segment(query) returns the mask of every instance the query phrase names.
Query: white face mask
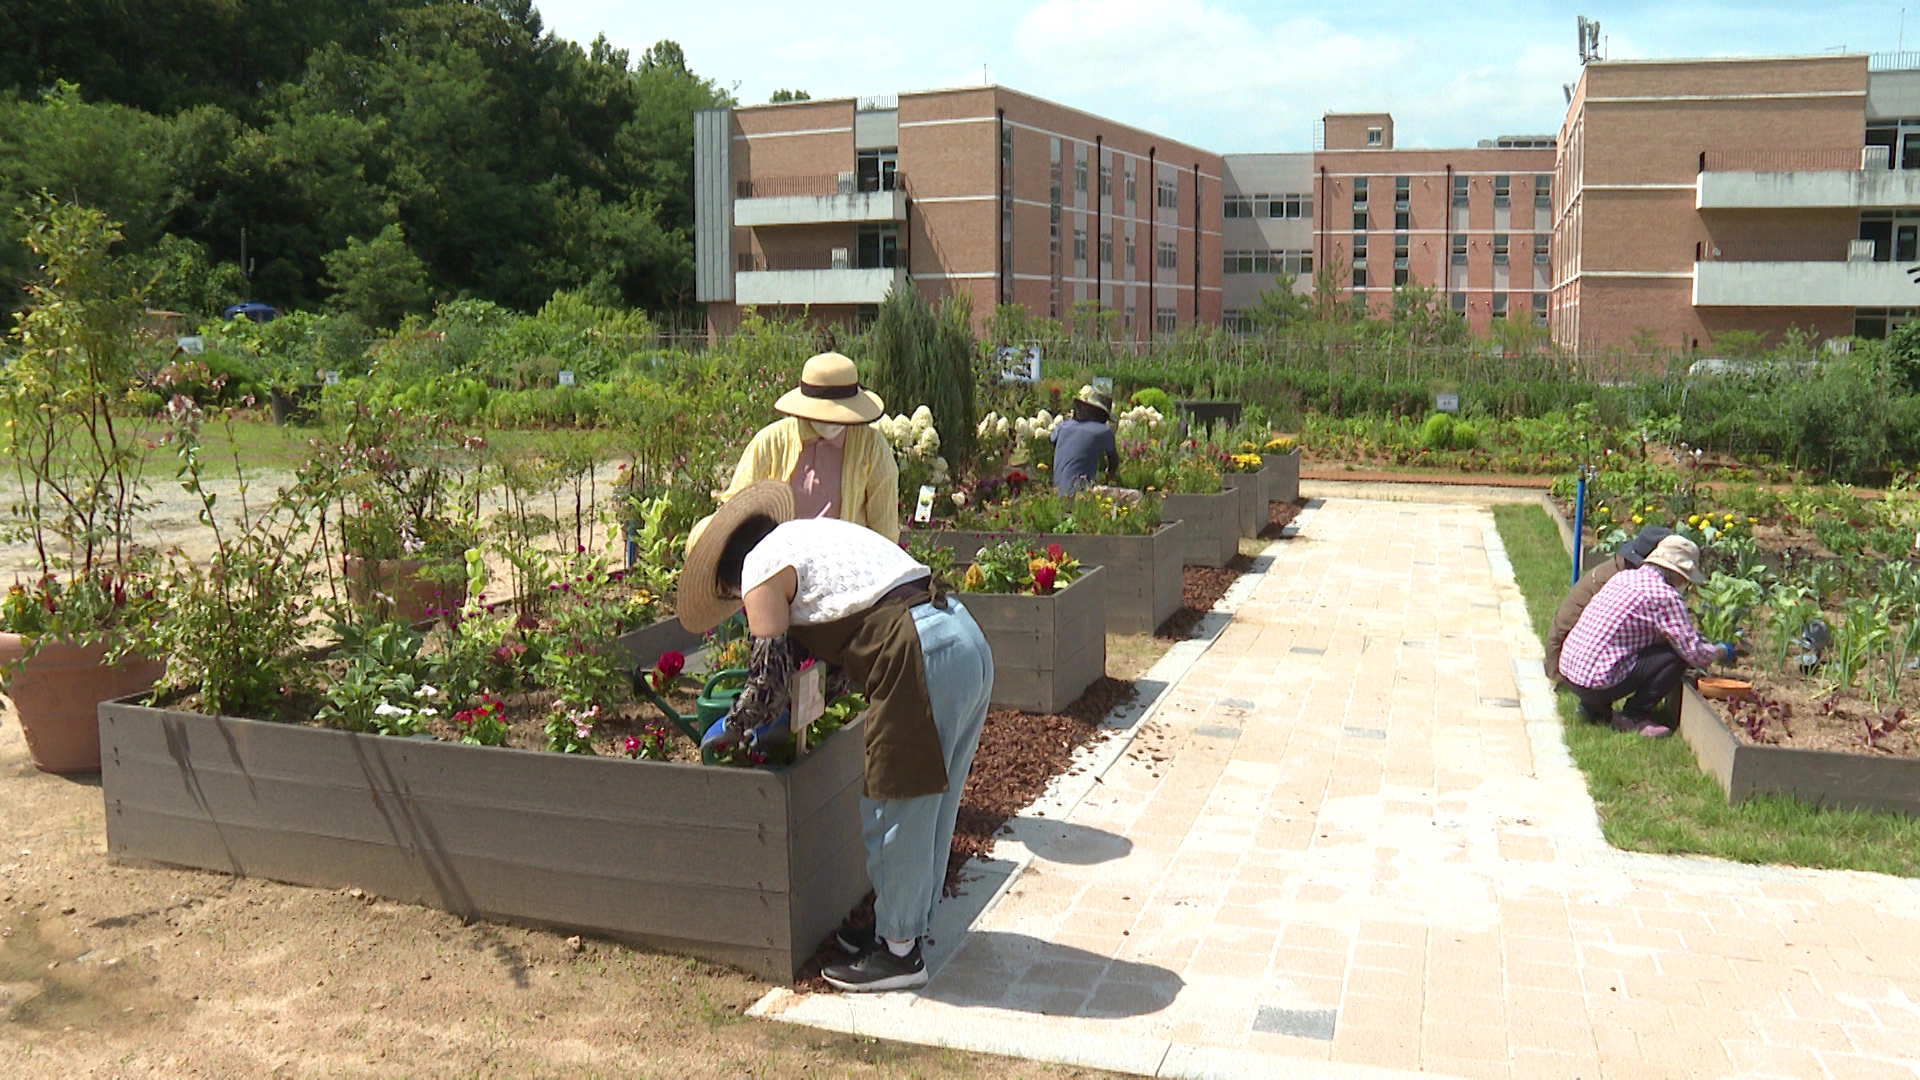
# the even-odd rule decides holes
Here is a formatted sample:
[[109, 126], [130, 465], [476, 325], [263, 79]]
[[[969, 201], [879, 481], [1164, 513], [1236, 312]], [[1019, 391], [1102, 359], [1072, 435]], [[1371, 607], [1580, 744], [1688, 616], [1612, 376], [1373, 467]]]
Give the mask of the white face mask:
[[825, 439], [832, 439], [839, 435], [846, 430], [846, 425], [827, 423], [810, 420], [808, 422], [819, 437]]

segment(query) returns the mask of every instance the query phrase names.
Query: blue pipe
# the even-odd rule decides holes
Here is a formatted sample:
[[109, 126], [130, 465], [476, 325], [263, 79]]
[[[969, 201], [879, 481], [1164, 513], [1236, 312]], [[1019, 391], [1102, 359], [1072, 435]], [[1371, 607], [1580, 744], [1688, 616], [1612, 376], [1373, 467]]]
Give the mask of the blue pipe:
[[1587, 471], [1583, 466], [1577, 474], [1573, 529], [1573, 540], [1571, 556], [1571, 583], [1577, 585], [1581, 576], [1584, 527], [1584, 506], [1587, 477]]

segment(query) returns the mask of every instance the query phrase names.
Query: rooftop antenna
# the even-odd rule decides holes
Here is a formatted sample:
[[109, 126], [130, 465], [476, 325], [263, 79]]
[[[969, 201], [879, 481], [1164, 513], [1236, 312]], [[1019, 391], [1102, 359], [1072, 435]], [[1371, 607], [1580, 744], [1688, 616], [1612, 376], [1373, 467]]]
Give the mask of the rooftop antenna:
[[1583, 16], [1577, 16], [1578, 48], [1582, 66], [1602, 56], [1600, 32], [1601, 27], [1599, 22]]

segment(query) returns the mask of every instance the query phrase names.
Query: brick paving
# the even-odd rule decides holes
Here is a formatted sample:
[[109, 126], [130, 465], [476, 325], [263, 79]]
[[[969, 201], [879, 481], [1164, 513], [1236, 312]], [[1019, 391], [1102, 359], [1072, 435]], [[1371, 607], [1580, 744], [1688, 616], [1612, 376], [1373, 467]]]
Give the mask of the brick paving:
[[1606, 847], [1582, 779], [1568, 759], [1525, 609], [1490, 515], [1483, 507], [1334, 500], [1309, 511], [1215, 641], [1194, 662], [1061, 822], [1037, 810], [1002, 849], [1023, 866], [977, 918], [923, 993], [857, 998], [772, 994], [760, 1013], [843, 1030], [1172, 1076], [1730, 1077], [1920, 1078], [1920, 886], [1899, 878], [1620, 853]]

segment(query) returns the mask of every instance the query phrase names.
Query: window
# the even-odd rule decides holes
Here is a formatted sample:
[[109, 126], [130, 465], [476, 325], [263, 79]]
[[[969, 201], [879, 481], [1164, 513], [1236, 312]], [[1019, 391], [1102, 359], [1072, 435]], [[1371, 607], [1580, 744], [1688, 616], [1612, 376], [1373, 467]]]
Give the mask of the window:
[[1135, 239], [1131, 236], [1127, 236], [1124, 245], [1125, 264], [1130, 268], [1137, 264]]
[[1353, 215], [1353, 228], [1355, 232], [1365, 232], [1369, 227], [1369, 222], [1368, 215], [1364, 207], [1356, 209]]
[[1364, 209], [1369, 201], [1369, 177], [1354, 177], [1352, 190], [1353, 202], [1356, 210]]
[[1356, 290], [1364, 290], [1368, 284], [1368, 277], [1366, 261], [1364, 258], [1356, 258], [1353, 263], [1352, 274], [1352, 287]]
[[1505, 234], [1495, 234], [1493, 244], [1493, 263], [1497, 266], [1507, 265], [1509, 261], [1509, 236]]
[[1254, 330], [1251, 318], [1236, 310], [1229, 309], [1222, 312], [1222, 327], [1229, 332], [1245, 334]]
[[1368, 127], [1367, 132], [1366, 141], [1368, 146], [1375, 147], [1383, 145], [1383, 129], [1379, 127]]
[[1073, 256], [1076, 262], [1084, 262], [1087, 257], [1087, 249], [1086, 232], [1082, 229], [1074, 229], [1073, 234]]
[[1455, 175], [1453, 179], [1452, 204], [1455, 208], [1466, 208], [1468, 204], [1468, 193], [1469, 181], [1467, 177], [1462, 175]]
[[1125, 172], [1125, 200], [1130, 205], [1136, 201], [1136, 177], [1130, 165]]
[[1468, 237], [1463, 234], [1455, 234], [1452, 239], [1451, 258], [1452, 264], [1456, 266], [1466, 266], [1468, 258]]
[[1229, 196], [1224, 200], [1223, 213], [1224, 218], [1254, 218], [1254, 199], [1250, 196]]
[[1110, 166], [1103, 165], [1100, 169], [1099, 182], [1099, 196], [1108, 197], [1112, 192], [1112, 171]]
[[1353, 248], [1352, 255], [1355, 260], [1363, 260], [1367, 257], [1368, 237], [1364, 234], [1356, 234], [1353, 239]]
[[1494, 204], [1496, 208], [1510, 207], [1510, 196], [1511, 178], [1507, 176], [1496, 176], [1494, 183]]
[[856, 256], [855, 269], [893, 268], [897, 266], [897, 226], [891, 223], [875, 225], [861, 225], [856, 234]]
[[1100, 259], [1103, 264], [1112, 265], [1114, 249], [1112, 234], [1103, 232], [1100, 243]]
[[1395, 213], [1395, 227], [1396, 231], [1404, 232], [1410, 229], [1410, 212], [1402, 210]]
[[1395, 210], [1400, 211], [1406, 211], [1410, 209], [1410, 177], [1395, 177]]
[[1550, 240], [1549, 234], [1537, 233], [1533, 237], [1533, 263], [1538, 266], [1545, 266], [1549, 264]]
[[1311, 272], [1311, 256], [1309, 252], [1297, 250], [1230, 250], [1223, 253], [1223, 273], [1228, 275], [1245, 274], [1273, 276], [1284, 273], [1297, 276]]
[[1450, 295], [1450, 304], [1451, 310], [1457, 314], [1465, 315], [1467, 304], [1467, 297], [1465, 293], [1456, 292]]
[[1394, 270], [1394, 283], [1395, 287], [1408, 285], [1410, 281], [1410, 272], [1406, 267], [1400, 266], [1396, 266]]
[[1551, 210], [1552, 178], [1549, 174], [1539, 174], [1534, 177], [1534, 205], [1536, 210]]
[[1395, 236], [1394, 251], [1395, 267], [1400, 268], [1406, 268], [1409, 258], [1409, 237], [1405, 234], [1399, 234]]
[[1085, 161], [1076, 158], [1074, 165], [1074, 190], [1078, 193], [1085, 193], [1087, 189], [1087, 165]]
[[1531, 299], [1531, 309], [1535, 325], [1543, 327], [1547, 325], [1548, 319], [1548, 296], [1544, 293], [1533, 293]]
[[1494, 292], [1492, 296], [1492, 317], [1496, 319], [1506, 319], [1508, 312], [1508, 294], [1503, 292]]
[[858, 153], [856, 161], [857, 189], [862, 192], [891, 191], [896, 189], [897, 150], [887, 149], [862, 151]]
[[1050, 259], [1057, 262], [1061, 254], [1061, 234], [1058, 224], [1054, 224], [1050, 230], [1050, 236], [1049, 251]]
[[1158, 180], [1157, 188], [1157, 206], [1164, 208], [1178, 208], [1178, 181], [1177, 177]]
[[1161, 307], [1156, 309], [1155, 324], [1155, 329], [1157, 333], [1169, 334], [1175, 332], [1177, 328], [1176, 310], [1171, 307]]
[[1001, 133], [1001, 160], [1003, 165], [1011, 165], [1013, 158], [1013, 128], [1009, 126], [1004, 126]]
[[1157, 265], [1162, 269], [1176, 269], [1178, 265], [1176, 242], [1171, 241], [1159, 241], [1157, 256]]

